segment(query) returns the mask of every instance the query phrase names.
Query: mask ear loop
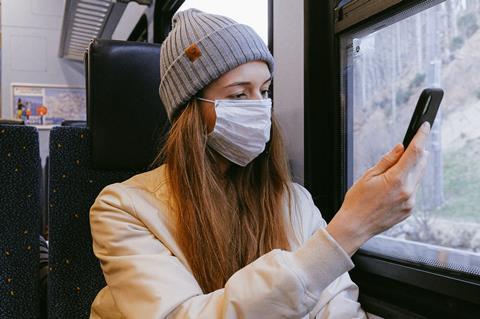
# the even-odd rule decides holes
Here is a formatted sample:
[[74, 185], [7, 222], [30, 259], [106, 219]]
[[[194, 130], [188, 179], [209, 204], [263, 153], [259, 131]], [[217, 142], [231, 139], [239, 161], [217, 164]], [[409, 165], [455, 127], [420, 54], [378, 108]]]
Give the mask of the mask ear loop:
[[[206, 99], [196, 96], [194, 97], [196, 101], [194, 102], [197, 103], [197, 100], [213, 103], [215, 104], [215, 101], [210, 100]], [[206, 125], [205, 127], [205, 137], [207, 137], [209, 133], [208, 132]], [[206, 139], [205, 140], [206, 142]]]
[[212, 103], [215, 104], [215, 101], [207, 99], [202, 98], [200, 97], [196, 97], [197, 100], [199, 100]]

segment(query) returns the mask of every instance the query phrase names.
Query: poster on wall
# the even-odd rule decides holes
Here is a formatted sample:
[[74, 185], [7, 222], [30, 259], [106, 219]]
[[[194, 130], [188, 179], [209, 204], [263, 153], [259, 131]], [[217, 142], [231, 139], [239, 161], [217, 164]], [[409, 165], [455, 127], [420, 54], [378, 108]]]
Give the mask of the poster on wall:
[[85, 88], [68, 86], [54, 85], [26, 84], [24, 83], [12, 83], [12, 103], [13, 113], [15, 118], [24, 120], [25, 124], [36, 125], [59, 125], [66, 120], [86, 120], [86, 95]]

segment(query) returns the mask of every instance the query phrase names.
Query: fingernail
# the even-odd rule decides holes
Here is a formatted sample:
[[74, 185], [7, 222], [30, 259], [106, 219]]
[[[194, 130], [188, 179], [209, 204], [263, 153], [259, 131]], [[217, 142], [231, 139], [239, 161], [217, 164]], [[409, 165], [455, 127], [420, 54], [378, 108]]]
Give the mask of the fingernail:
[[394, 154], [398, 154], [402, 151], [402, 147], [403, 148], [401, 144], [398, 144], [394, 147], [393, 152]]
[[430, 123], [427, 121], [423, 123], [421, 127], [422, 132], [427, 133], [429, 132], [430, 128]]

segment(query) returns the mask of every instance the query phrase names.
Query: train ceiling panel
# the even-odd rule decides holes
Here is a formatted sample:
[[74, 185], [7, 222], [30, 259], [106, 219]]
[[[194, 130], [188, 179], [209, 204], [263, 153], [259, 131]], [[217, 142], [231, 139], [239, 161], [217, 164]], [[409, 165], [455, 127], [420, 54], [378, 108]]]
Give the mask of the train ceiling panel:
[[[62, 34], [59, 51], [59, 56], [71, 60], [83, 61], [83, 55], [92, 39], [98, 38], [109, 39], [112, 35], [130, 0], [66, 0], [62, 28]], [[145, 5], [150, 5], [153, 0], [135, 0], [138, 4]]]

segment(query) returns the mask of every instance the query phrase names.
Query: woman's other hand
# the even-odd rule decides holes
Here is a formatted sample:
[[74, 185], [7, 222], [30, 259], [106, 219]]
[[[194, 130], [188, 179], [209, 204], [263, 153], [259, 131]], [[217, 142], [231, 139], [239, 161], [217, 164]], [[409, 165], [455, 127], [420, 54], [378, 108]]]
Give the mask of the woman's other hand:
[[410, 216], [415, 204], [415, 193], [425, 169], [427, 161], [428, 153], [425, 149], [425, 144], [430, 131], [429, 123], [425, 122], [418, 131], [405, 152], [402, 145], [398, 144], [373, 167], [366, 171], [364, 175], [350, 188], [340, 209], [327, 227], [327, 231], [342, 247], [350, 256], [365, 242], [373, 236], [386, 230]]

